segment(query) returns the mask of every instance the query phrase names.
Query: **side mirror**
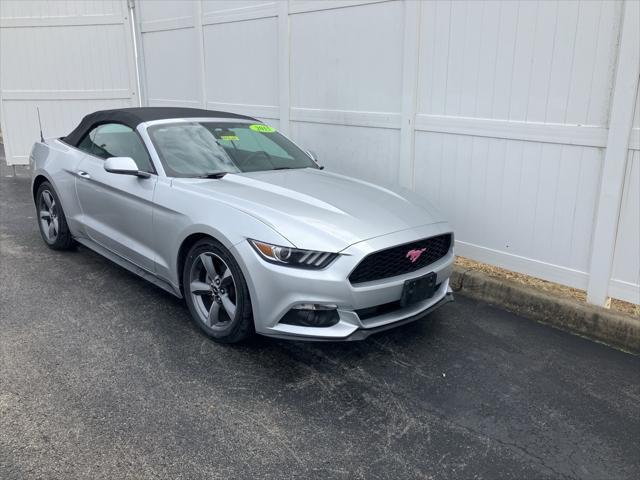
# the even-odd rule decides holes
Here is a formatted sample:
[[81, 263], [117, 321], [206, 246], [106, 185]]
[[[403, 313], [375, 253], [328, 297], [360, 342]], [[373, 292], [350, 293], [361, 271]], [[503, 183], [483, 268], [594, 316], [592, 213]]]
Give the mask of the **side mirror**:
[[137, 165], [133, 159], [129, 157], [110, 157], [104, 161], [104, 168], [106, 172], [117, 174], [129, 175], [147, 178], [150, 176], [147, 172], [140, 171]]

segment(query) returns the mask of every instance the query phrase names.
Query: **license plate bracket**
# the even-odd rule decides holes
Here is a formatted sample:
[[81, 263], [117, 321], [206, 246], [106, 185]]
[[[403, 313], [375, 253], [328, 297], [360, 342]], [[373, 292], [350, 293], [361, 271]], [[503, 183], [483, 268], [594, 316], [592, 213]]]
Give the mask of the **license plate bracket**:
[[431, 298], [435, 294], [437, 276], [435, 272], [431, 272], [423, 276], [414, 279], [406, 280], [404, 284], [400, 303], [402, 307], [408, 306], [415, 303]]

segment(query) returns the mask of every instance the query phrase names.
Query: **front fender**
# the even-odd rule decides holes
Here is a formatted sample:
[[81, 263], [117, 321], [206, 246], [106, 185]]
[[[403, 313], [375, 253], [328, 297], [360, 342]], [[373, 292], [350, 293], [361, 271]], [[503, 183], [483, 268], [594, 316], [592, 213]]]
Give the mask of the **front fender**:
[[33, 147], [30, 156], [32, 171], [31, 191], [33, 196], [36, 184], [42, 176], [50, 183], [55, 190], [65, 214], [66, 220], [72, 235], [77, 236], [80, 230], [79, 219], [81, 215], [75, 188], [75, 170], [84, 155], [81, 151], [68, 146], [57, 140], [47, 140], [46, 143], [36, 142]]
[[210, 197], [204, 197], [188, 190], [172, 187], [170, 180], [164, 179], [159, 180], [155, 193], [153, 220], [154, 238], [157, 243], [155, 249], [157, 253], [156, 264], [156, 273], [177, 287], [180, 282], [179, 253], [184, 242], [196, 234], [212, 236], [230, 251], [239, 243], [251, 238], [285, 246], [293, 246], [290, 242], [271, 227], [252, 216], [226, 203]]

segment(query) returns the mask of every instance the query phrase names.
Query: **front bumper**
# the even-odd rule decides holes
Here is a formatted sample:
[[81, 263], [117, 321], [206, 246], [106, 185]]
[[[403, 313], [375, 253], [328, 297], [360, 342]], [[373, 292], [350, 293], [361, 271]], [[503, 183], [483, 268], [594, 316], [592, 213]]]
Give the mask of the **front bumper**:
[[346, 337], [340, 338], [321, 336], [296, 335], [276, 333], [267, 333], [263, 335], [277, 338], [293, 340], [316, 341], [358, 341], [363, 340], [371, 335], [419, 320], [428, 314], [445, 304], [454, 300], [453, 292], [448, 291], [443, 298], [420, 312], [412, 316], [376, 327], [370, 328], [361, 328], [356, 330], [351, 334]]
[[[417, 271], [386, 279], [353, 285], [348, 280], [349, 274], [364, 257], [375, 251], [452, 231], [447, 223], [439, 223], [393, 233], [355, 244], [342, 251], [339, 258], [323, 270], [306, 270], [271, 264], [260, 259], [248, 242], [241, 242], [234, 247], [234, 255], [242, 268], [250, 290], [256, 333], [282, 338], [309, 340], [357, 340], [365, 338], [373, 333], [404, 324], [417, 319], [453, 299], [449, 285], [454, 256], [452, 247], [445, 257]], [[406, 280], [419, 277], [430, 272], [436, 272], [438, 288], [432, 297], [409, 306], [362, 319], [356, 311], [399, 301]], [[281, 319], [292, 307], [302, 303], [330, 304], [338, 306], [339, 323], [329, 327], [309, 327], [280, 323]]]

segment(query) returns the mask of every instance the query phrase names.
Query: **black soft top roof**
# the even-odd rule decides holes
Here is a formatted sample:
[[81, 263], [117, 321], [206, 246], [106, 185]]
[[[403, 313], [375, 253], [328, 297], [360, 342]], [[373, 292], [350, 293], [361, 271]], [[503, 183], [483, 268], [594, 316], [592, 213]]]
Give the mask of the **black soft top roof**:
[[88, 132], [98, 125], [108, 123], [120, 123], [134, 129], [141, 123], [156, 120], [178, 118], [201, 118], [206, 117], [251, 120], [258, 122], [255, 118], [232, 113], [192, 108], [170, 107], [142, 107], [138, 108], [128, 108], [98, 111], [85, 116], [77, 127], [68, 135], [62, 139], [66, 143], [77, 147], [79, 143]]

